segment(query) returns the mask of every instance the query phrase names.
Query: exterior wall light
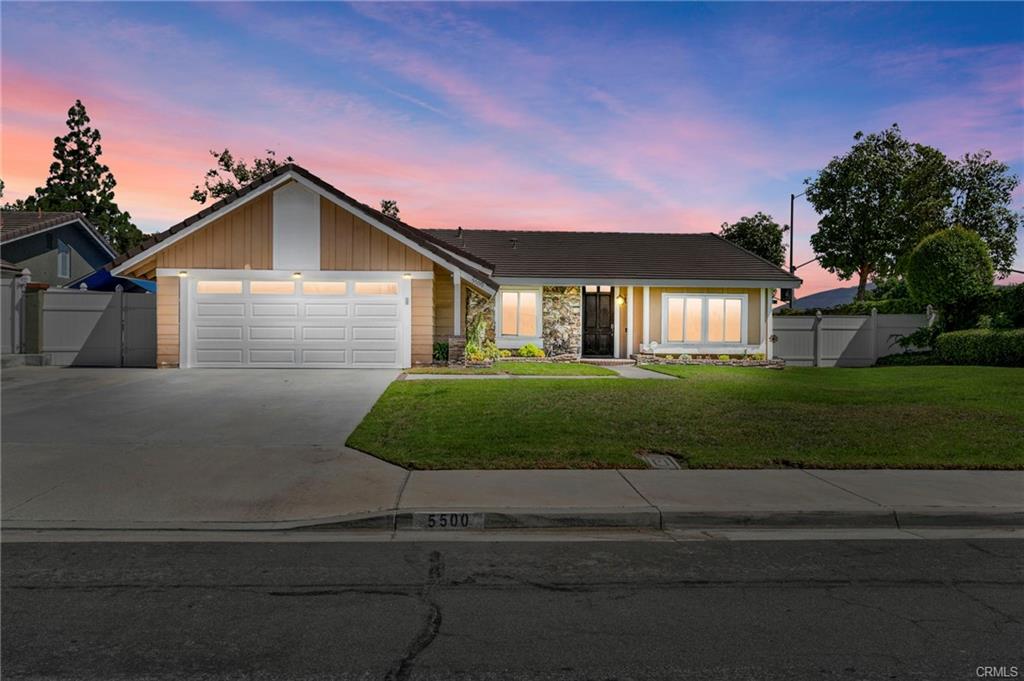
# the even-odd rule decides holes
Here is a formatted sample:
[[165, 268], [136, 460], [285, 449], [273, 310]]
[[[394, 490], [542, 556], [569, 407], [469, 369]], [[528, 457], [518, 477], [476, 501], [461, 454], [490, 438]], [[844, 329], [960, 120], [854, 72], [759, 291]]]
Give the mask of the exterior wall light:
[[186, 270], [182, 270], [178, 272], [178, 276], [181, 278], [185, 278], [188, 276], [188, 272]]
[[620, 306], [624, 305], [626, 301], [624, 297], [622, 295], [618, 295], [615, 300], [617, 305]]
[[403, 272], [402, 278], [407, 280], [412, 279], [412, 274], [408, 272], [404, 273]]
[[295, 279], [300, 279], [303, 277], [302, 276], [301, 272], [295, 272], [292, 274], [292, 278]]

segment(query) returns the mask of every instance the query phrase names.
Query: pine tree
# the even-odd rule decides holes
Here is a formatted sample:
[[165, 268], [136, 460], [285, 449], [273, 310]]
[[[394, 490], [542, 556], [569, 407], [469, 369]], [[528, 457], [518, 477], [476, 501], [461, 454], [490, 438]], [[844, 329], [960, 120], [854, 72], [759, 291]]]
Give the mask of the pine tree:
[[145, 238], [141, 231], [132, 223], [130, 213], [120, 210], [114, 199], [115, 179], [108, 167], [100, 162], [99, 158], [102, 154], [100, 131], [90, 126], [90, 119], [80, 99], [68, 111], [67, 127], [69, 131], [65, 136], [55, 138], [53, 154], [55, 161], [51, 164], [45, 186], [37, 188], [34, 195], [19, 203], [18, 208], [24, 210], [63, 211], [76, 211], [82, 213], [119, 252], [124, 252], [138, 245]]

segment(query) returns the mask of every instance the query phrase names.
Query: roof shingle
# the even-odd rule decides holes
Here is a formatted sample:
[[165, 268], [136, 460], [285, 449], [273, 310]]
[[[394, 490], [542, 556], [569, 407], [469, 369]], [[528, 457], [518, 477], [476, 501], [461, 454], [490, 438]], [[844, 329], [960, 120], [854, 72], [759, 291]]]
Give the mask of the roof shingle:
[[428, 229], [430, 234], [494, 264], [494, 277], [577, 277], [590, 279], [711, 280], [751, 280], [779, 282], [781, 287], [801, 281], [769, 262], [712, 233], [658, 233], [535, 231], [472, 229], [454, 229]]

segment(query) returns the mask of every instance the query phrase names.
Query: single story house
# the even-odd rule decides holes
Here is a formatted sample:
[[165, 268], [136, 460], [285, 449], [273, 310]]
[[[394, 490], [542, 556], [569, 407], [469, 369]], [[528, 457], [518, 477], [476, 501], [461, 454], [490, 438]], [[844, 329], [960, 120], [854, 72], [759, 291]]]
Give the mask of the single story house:
[[186, 367], [404, 367], [431, 362], [433, 342], [464, 335], [468, 323], [480, 316], [499, 347], [514, 348], [533, 342], [551, 355], [626, 357], [647, 348], [662, 353], [771, 353], [771, 305], [774, 289], [797, 287], [801, 280], [713, 234], [443, 230], [420, 230], [357, 201], [296, 164], [287, 164], [150, 239], [112, 263], [112, 275], [157, 280], [157, 364]]
[[0, 211], [0, 253], [5, 260], [20, 268], [29, 270], [33, 282], [57, 287], [65, 285], [111, 263], [117, 255], [113, 248], [92, 224], [80, 213], [70, 212], [17, 211]]

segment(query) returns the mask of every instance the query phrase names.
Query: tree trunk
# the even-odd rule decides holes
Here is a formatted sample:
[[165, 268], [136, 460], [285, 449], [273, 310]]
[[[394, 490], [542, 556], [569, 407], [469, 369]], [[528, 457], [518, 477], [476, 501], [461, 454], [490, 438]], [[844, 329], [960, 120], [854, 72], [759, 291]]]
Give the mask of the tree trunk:
[[860, 301], [864, 300], [866, 292], [866, 287], [871, 271], [870, 265], [865, 265], [860, 268], [858, 272], [859, 278], [856, 300]]

